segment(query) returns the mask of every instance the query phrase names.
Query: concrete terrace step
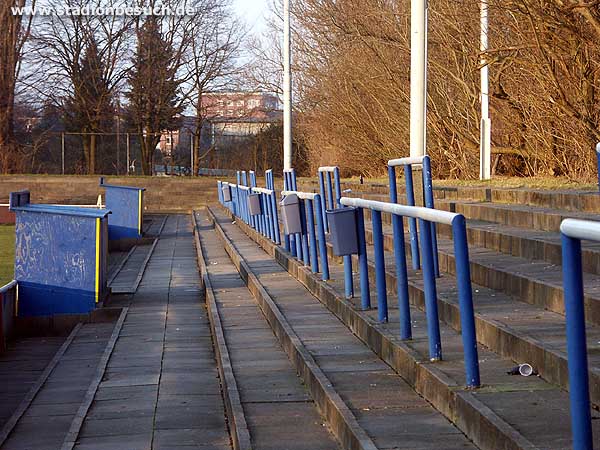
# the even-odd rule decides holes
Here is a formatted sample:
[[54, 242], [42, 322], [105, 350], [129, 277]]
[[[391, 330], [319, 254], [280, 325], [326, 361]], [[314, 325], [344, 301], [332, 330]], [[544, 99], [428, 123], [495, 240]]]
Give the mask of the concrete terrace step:
[[[489, 348], [518, 362], [529, 362], [548, 380], [568, 389], [565, 321], [562, 303], [561, 268], [544, 262], [533, 262], [476, 247], [470, 246], [471, 276], [473, 283], [473, 294], [478, 330], [478, 340]], [[438, 280], [438, 297], [444, 312], [441, 317], [458, 331], [460, 324], [454, 270], [453, 244], [449, 239], [438, 238], [438, 250], [441, 271], [446, 273]], [[592, 320], [596, 316], [600, 303], [592, 299], [589, 308], [594, 310], [595, 316], [588, 314], [589, 324], [587, 328], [591, 395], [594, 403], [600, 406], [600, 326]], [[396, 282], [393, 252], [393, 237], [390, 227], [384, 227], [384, 247], [386, 251], [386, 267], [390, 284], [394, 287]], [[410, 272], [414, 300], [418, 299], [418, 306], [424, 309], [423, 290], [420, 273]], [[366, 231], [368, 241], [373, 242], [369, 222]], [[410, 250], [407, 236], [406, 241], [407, 261], [410, 261]], [[532, 272], [545, 274], [544, 279], [535, 278]], [[371, 270], [374, 270], [373, 258], [370, 254]], [[588, 275], [587, 283], [590, 277], [599, 278], [595, 275]]]
[[[87, 323], [76, 327], [50, 362], [36, 384], [32, 386], [29, 394], [23, 398], [19, 407], [14, 411], [12, 420], [10, 419], [5, 423], [0, 448], [8, 450], [57, 450], [61, 448], [81, 405], [85, 400], [87, 392], [97, 373], [97, 368], [114, 328], [114, 323]], [[19, 366], [13, 376], [19, 380]]]
[[340, 447], [328, 430], [307, 390], [296, 373], [265, 318], [220, 242], [204, 211], [196, 213], [197, 228], [206, 265], [206, 269], [220, 318], [243, 412], [253, 449], [299, 449], [332, 450]]
[[[390, 323], [378, 324], [376, 310], [360, 312], [360, 299], [356, 298], [350, 302], [343, 298], [343, 270], [340, 264], [331, 264], [332, 282], [324, 283], [281, 249], [275, 247], [268, 241], [238, 221], [239, 226], [270, 252], [275, 252], [277, 260], [304, 284], [365, 342], [416, 388], [438, 408], [462, 425], [478, 423], [483, 436], [468, 435], [473, 439], [496, 438], [490, 448], [501, 448], [501, 439], [509, 440], [515, 430], [534, 448], [561, 449], [570, 447], [570, 428], [566, 417], [568, 413], [568, 397], [565, 391], [541, 378], [510, 377], [504, 373], [516, 363], [500, 355], [507, 352], [530, 354], [537, 358], [540, 354], [532, 350], [538, 345], [533, 338], [520, 336], [514, 329], [508, 327], [517, 315], [524, 319], [533, 317], [516, 312], [503, 321], [492, 320], [503, 311], [496, 298], [476, 292], [478, 340], [483, 341], [487, 339], [505, 347], [496, 352], [480, 347], [479, 352], [483, 387], [467, 394], [457, 390], [464, 382], [460, 336], [456, 331], [459, 326], [455, 287], [444, 276], [439, 282], [440, 318], [452, 325], [441, 324], [444, 362], [432, 364], [426, 363], [428, 352], [425, 336], [425, 321], [422, 308], [412, 307], [413, 337], [412, 341], [399, 341], [398, 336], [398, 315], [393, 284], [388, 282], [390, 315]], [[477, 400], [475, 411], [487, 410], [495, 419], [494, 426], [488, 429], [486, 416], [471, 415], [469, 421], [461, 422], [463, 411], [457, 405], [464, 406], [463, 395], [470, 395]], [[434, 390], [423, 374], [434, 370], [438, 373], [436, 378], [451, 387], [457, 398], [451, 399]], [[417, 306], [422, 304], [422, 287], [411, 272], [411, 301]], [[417, 376], [412, 365], [407, 361], [406, 354], [417, 357], [422, 370]], [[376, 306], [376, 296], [372, 282], [371, 304]], [[393, 268], [388, 264], [388, 281], [393, 280]], [[595, 435], [598, 440], [598, 421], [594, 419]], [[355, 292], [359, 293], [358, 281], [355, 275]], [[538, 319], [541, 324], [545, 323], [546, 315]], [[519, 444], [510, 444], [510, 448], [519, 448]], [[541, 336], [545, 331], [538, 327]], [[529, 360], [516, 359], [520, 362]], [[484, 305], [480, 299], [486, 300]]]
[[245, 235], [223, 214], [216, 213], [218, 226], [222, 228], [224, 243], [240, 255], [238, 270], [251, 272], [256, 278], [247, 282], [258, 297], [272, 301], [299, 341], [298, 345], [311, 356], [306, 356], [310, 363], [316, 364], [357, 422], [375, 446], [358, 448], [401, 449], [459, 449], [475, 448], [466, 436], [462, 433], [420, 396], [401, 378], [385, 364], [363, 343], [297, 281], [290, 277], [287, 272]]

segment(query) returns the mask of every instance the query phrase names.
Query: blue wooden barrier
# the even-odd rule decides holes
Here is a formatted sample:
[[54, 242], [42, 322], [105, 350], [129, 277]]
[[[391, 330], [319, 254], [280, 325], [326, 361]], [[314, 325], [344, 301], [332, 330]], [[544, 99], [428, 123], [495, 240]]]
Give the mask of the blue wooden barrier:
[[[341, 194], [341, 189], [340, 172], [338, 166], [323, 166], [318, 168], [318, 175], [323, 217], [326, 233], [330, 230], [326, 212], [328, 208], [332, 210], [343, 207], [340, 202]], [[345, 294], [346, 298], [352, 298], [354, 295], [354, 290], [352, 272], [352, 258], [349, 254], [343, 257], [344, 267], [344, 278]], [[332, 173], [333, 175], [333, 184], [332, 181]], [[335, 190], [335, 198], [334, 195], [334, 188]]]
[[108, 226], [107, 216], [111, 213], [107, 209], [29, 204], [29, 192], [11, 193], [10, 200], [10, 207], [16, 214], [16, 227], [15, 278], [19, 287], [18, 316], [53, 316], [59, 314], [85, 314], [93, 310], [98, 302], [103, 301], [108, 292], [107, 280]]
[[[370, 209], [372, 217], [375, 258], [376, 289], [378, 295], [379, 321], [387, 321], [387, 293], [385, 281], [385, 260], [383, 256], [383, 233], [381, 227], [381, 213], [387, 213], [393, 216], [412, 218], [419, 220], [422, 232], [423, 271], [430, 360], [434, 361], [442, 359], [442, 349], [437, 308], [437, 298], [430, 227], [432, 223], [442, 223], [452, 226], [459, 304], [467, 386], [476, 387], [480, 385], [480, 381], [470, 271], [465, 218], [459, 214], [427, 208], [353, 198], [341, 197], [340, 204], [357, 208], [360, 270], [361, 295], [369, 295], [369, 278], [366, 260], [366, 247], [364, 237], [364, 216], [363, 209]], [[399, 290], [400, 334], [405, 339], [411, 336], [410, 307], [408, 301], [408, 282], [405, 276], [398, 277]], [[400, 235], [394, 235], [394, 242], [404, 239], [403, 229], [395, 229]], [[362, 299], [362, 307], [368, 307], [369, 300]]]
[[600, 242], [600, 222], [571, 219], [564, 219], [560, 226], [562, 246], [562, 259], [567, 346], [569, 382], [570, 409], [573, 446], [573, 450], [592, 450], [593, 446], [589, 391], [589, 382], [584, 298], [581, 249], [581, 240]]
[[144, 188], [106, 184], [101, 176], [99, 186], [105, 189], [105, 204], [107, 209], [112, 212], [108, 219], [108, 232], [109, 240], [132, 239], [138, 239], [142, 237], [143, 233], [143, 214], [144, 208], [143, 204]]
[[[422, 165], [423, 194], [425, 207], [434, 209], [434, 201], [430, 157], [426, 155], [421, 157], [415, 157], [395, 159], [388, 161], [388, 174], [390, 190], [390, 202], [394, 203], [398, 203], [398, 198], [396, 178], [396, 167], [403, 166], [405, 178], [406, 196], [408, 206], [415, 206], [415, 202], [413, 176], [413, 165]], [[420, 259], [419, 247], [417, 227], [417, 220], [413, 218], [408, 218], [409, 226], [412, 266], [414, 270], [418, 270], [421, 264]], [[434, 272], [436, 277], [440, 277], [438, 258], [436, 228], [434, 222], [431, 225], [431, 238], [433, 253]], [[398, 219], [393, 219], [393, 227], [398, 228]]]

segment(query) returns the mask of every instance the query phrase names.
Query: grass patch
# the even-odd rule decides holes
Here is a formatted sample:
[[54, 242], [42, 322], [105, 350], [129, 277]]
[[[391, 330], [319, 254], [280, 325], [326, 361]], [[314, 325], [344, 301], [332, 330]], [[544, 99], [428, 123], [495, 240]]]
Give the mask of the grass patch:
[[15, 227], [7, 225], [0, 225], [0, 287], [12, 281], [14, 274], [15, 237]]

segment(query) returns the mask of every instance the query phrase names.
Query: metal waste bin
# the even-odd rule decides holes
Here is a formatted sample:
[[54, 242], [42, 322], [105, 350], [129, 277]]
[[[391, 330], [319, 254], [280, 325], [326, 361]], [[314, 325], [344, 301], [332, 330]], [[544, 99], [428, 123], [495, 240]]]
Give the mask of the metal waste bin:
[[255, 216], [262, 214], [261, 197], [262, 196], [258, 193], [252, 193], [248, 195], [247, 200], [248, 208], [250, 215]]
[[298, 196], [295, 193], [284, 197], [280, 203], [281, 210], [285, 233], [289, 235], [303, 232], [300, 217], [300, 204]]
[[223, 201], [225, 202], [229, 202], [232, 200], [231, 193], [231, 189], [229, 185], [227, 184], [223, 185], [222, 187]]
[[104, 209], [69, 206], [58, 206], [29, 203], [29, 194], [22, 193], [11, 194], [10, 209], [16, 213], [15, 278], [18, 284], [18, 315], [22, 317], [31, 316], [50, 316], [66, 314], [86, 314], [95, 309], [97, 303], [103, 301], [108, 292], [107, 283], [108, 223], [109, 210]]
[[358, 253], [358, 241], [356, 221], [356, 209], [352, 207], [347, 207], [338, 209], [330, 210], [326, 212], [330, 230], [330, 234], [334, 255], [339, 256], [344, 256]]
[[108, 220], [108, 228], [109, 240], [134, 239], [138, 239], [142, 237], [143, 233], [143, 196], [144, 188], [105, 184], [104, 178], [100, 178], [100, 187], [105, 188], [105, 200], [106, 208], [112, 212]]

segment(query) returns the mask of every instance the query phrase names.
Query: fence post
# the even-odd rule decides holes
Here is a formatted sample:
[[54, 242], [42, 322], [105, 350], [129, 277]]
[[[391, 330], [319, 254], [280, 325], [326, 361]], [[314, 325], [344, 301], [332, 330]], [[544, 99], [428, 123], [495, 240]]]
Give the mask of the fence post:
[[357, 228], [359, 269], [361, 296], [361, 306], [363, 310], [367, 310], [371, 308], [371, 303], [370, 296], [368, 259], [366, 241], [364, 219], [364, 212], [363, 208], [357, 208]]
[[327, 205], [326, 204], [326, 197], [324, 177], [324, 173], [320, 171], [318, 173], [320, 193], [320, 200], [321, 204], [322, 218], [325, 228], [326, 232], [328, 232], [328, 226], [326, 214]]
[[572, 238], [561, 232], [562, 248], [562, 258], [564, 293], [566, 324], [570, 406], [573, 443], [573, 450], [589, 450], [593, 448], [590, 407], [588, 370], [583, 283], [581, 256], [581, 243], [579, 239]]
[[317, 225], [318, 242], [322, 268], [322, 279], [327, 280], [330, 278], [328, 262], [328, 258], [325, 233], [325, 224], [322, 212], [322, 205], [321, 198], [319, 194], [315, 195], [315, 200], [314, 204], [315, 208], [315, 213]]
[[[408, 219], [409, 224], [410, 242], [411, 246], [412, 266], [414, 270], [418, 270], [421, 264], [420, 263], [419, 246], [417, 230], [417, 221], [413, 217]], [[404, 167], [406, 190], [407, 206], [415, 206], [414, 189], [413, 182], [412, 169], [412, 165], [405, 165]]]
[[478, 355], [474, 314], [469, 259], [466, 225], [464, 216], [458, 215], [452, 222], [452, 231], [453, 235], [457, 285], [458, 289], [460, 318], [461, 322], [461, 332], [463, 344], [466, 375], [466, 383], [468, 387], [478, 387], [480, 384], [480, 377], [478, 361]]
[[[434, 202], [432, 181], [431, 164], [430, 157], [426, 155], [423, 159], [423, 191], [425, 207], [434, 209]], [[436, 277], [440, 277], [438, 254], [438, 250], [436, 230], [436, 224], [431, 222], [431, 234], [433, 254], [434, 271]]]
[[419, 218], [419, 224], [421, 231], [421, 250], [423, 258], [423, 265], [422, 270], [424, 282], [424, 287], [425, 305], [427, 321], [429, 343], [430, 361], [442, 360], [442, 353], [437, 302], [436, 282], [433, 267], [430, 222]]
[[300, 236], [302, 251], [302, 260], [305, 266], [308, 266], [310, 263], [309, 255], [308, 238], [307, 224], [306, 205], [307, 200], [300, 200], [300, 217], [302, 228], [302, 232]]
[[307, 228], [310, 248], [309, 250], [310, 254], [311, 271], [316, 274], [319, 270], [317, 250], [317, 246], [315, 234], [315, 226], [313, 200], [308, 199], [305, 202], [306, 211], [305, 212], [307, 220]]
[[378, 308], [378, 318], [379, 322], [387, 322], [388, 318], [386, 277], [384, 253], [382, 223], [381, 212], [373, 209], [371, 211], [371, 215], [373, 231], [373, 240], [375, 265], [376, 285]]
[[276, 195], [274, 189], [270, 196], [271, 207], [273, 212], [273, 215], [275, 243], [279, 245], [281, 244], [280, 230], [279, 225], [277, 206], [277, 202]]

